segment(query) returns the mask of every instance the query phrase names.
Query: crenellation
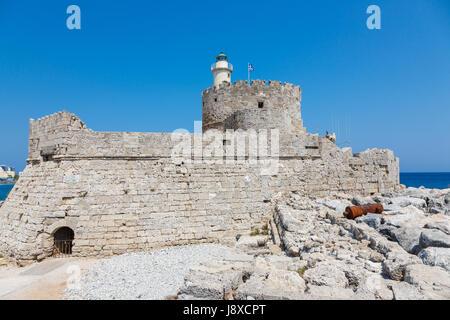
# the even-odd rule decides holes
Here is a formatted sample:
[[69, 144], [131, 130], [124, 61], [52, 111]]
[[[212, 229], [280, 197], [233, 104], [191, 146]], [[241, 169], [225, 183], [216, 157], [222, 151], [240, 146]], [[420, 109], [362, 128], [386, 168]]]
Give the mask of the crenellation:
[[269, 80], [269, 86], [272, 87], [281, 87], [281, 83], [283, 82], [279, 81]]
[[252, 80], [251, 85], [251, 86], [264, 87], [266, 86], [266, 81], [264, 80]]
[[245, 86], [247, 86], [247, 81], [239, 80], [240, 81], [235, 81], [233, 85], [234, 86], [238, 88]]

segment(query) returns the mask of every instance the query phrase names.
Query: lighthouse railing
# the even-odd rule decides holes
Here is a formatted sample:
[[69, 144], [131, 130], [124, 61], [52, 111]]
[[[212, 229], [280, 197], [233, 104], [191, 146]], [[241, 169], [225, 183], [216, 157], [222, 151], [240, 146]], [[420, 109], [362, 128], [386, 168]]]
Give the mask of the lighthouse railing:
[[217, 66], [217, 63], [213, 63], [211, 66], [211, 70], [224, 68], [231, 69], [229, 70], [233, 71], [233, 65], [231, 63], [227, 63], [229, 64], [225, 67], [223, 66]]

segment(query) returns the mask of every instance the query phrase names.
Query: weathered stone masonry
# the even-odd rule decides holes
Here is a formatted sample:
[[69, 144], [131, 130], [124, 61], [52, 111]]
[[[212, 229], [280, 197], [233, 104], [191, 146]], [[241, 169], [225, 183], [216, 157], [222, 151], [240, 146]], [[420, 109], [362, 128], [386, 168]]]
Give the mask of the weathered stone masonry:
[[[305, 132], [300, 116], [300, 88], [289, 84], [259, 81], [249, 86], [244, 82], [213, 87], [203, 92], [203, 120], [204, 130], [280, 128], [279, 172], [272, 175], [262, 175], [259, 166], [251, 163], [247, 157], [235, 164], [206, 163], [202, 157], [192, 161], [174, 162], [171, 156], [175, 143], [169, 133], [140, 133], [96, 132], [89, 129], [76, 116], [65, 111], [30, 122], [30, 139], [28, 164], [0, 211], [0, 251], [22, 263], [51, 256], [53, 248], [53, 234], [60, 228], [66, 226], [74, 230], [73, 256], [103, 256], [164, 246], [202, 242], [226, 242], [241, 233], [246, 233], [265, 224], [271, 216], [272, 202], [277, 195], [290, 191], [306, 194], [322, 195], [341, 192], [367, 195], [396, 189], [399, 183], [398, 161], [390, 150], [371, 149], [354, 156], [350, 148], [340, 149], [328, 139]], [[188, 139], [204, 139], [205, 135], [187, 134]]]

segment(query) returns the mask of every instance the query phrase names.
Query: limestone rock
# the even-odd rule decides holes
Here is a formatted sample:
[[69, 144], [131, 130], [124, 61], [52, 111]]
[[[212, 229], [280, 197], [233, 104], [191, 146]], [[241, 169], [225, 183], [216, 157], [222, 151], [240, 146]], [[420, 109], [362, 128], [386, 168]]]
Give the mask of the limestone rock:
[[420, 245], [422, 248], [433, 247], [439, 247], [450, 248], [450, 235], [447, 234], [439, 230], [435, 229], [425, 229], [421, 234], [419, 239]]
[[326, 206], [335, 210], [339, 213], [343, 213], [344, 212], [346, 207], [352, 205], [352, 203], [346, 200], [342, 200], [336, 199], [332, 200], [324, 199], [320, 199], [316, 202], [326, 205]]
[[179, 291], [178, 295], [182, 298], [193, 297], [200, 299], [214, 299], [219, 300], [223, 299], [227, 296], [250, 276], [253, 271], [252, 265], [248, 262], [211, 261], [206, 263], [201, 264], [192, 268], [186, 277], [183, 285]]
[[448, 221], [434, 221], [430, 222], [425, 225], [425, 228], [430, 229], [436, 229], [441, 231], [447, 234], [448, 235], [450, 235], [450, 220], [446, 220]]
[[413, 264], [419, 264], [423, 262], [416, 256], [407, 253], [397, 252], [389, 252], [386, 259], [383, 263], [383, 269], [386, 274], [393, 280], [399, 281], [403, 280], [406, 266]]
[[384, 235], [386, 238], [392, 241], [397, 241], [396, 237], [395, 232], [397, 229], [397, 227], [391, 225], [383, 224], [382, 224], [378, 230], [380, 234]]
[[392, 231], [392, 235], [396, 238], [395, 239], [399, 244], [406, 251], [410, 253], [415, 254], [419, 251], [419, 239], [423, 229], [416, 227], [402, 227]]
[[380, 195], [377, 195], [372, 197], [372, 202], [379, 203], [380, 203], [385, 207], [391, 204], [393, 204], [392, 203], [391, 199]]
[[383, 268], [381, 263], [377, 262], [373, 262], [369, 260], [366, 260], [364, 263], [364, 268], [369, 271], [373, 273], [382, 273]]
[[[343, 270], [348, 282], [348, 285], [353, 288], [354, 288], [358, 287], [365, 278], [368, 272], [362, 268], [362, 267], [351, 262], [349, 262], [344, 266], [339, 267]], [[381, 270], [381, 264], [380, 266], [380, 270], [372, 270], [376, 272]], [[364, 268], [368, 269], [365, 264]], [[368, 260], [367, 263], [371, 263]]]
[[369, 197], [363, 197], [359, 195], [358, 195], [354, 197], [353, 198], [351, 201], [352, 204], [356, 206], [360, 206], [366, 204], [371, 203], [371, 200], [373, 200]]
[[418, 226], [422, 227], [425, 223], [425, 216], [423, 211], [414, 206], [411, 205], [400, 209], [401, 210], [389, 212], [384, 218], [383, 223], [397, 227], [407, 227]]
[[354, 300], [366, 300], [364, 301], [371, 300], [376, 300], [378, 299], [372, 292], [365, 288], [360, 286], [354, 292]]
[[395, 281], [383, 278], [380, 274], [371, 274], [365, 278], [363, 283], [361, 283], [359, 287], [364, 289], [372, 293], [377, 299], [388, 300], [393, 300], [393, 293], [390, 287], [391, 284], [396, 282]]
[[418, 208], [422, 208], [422, 209], [426, 207], [426, 201], [423, 199], [413, 197], [405, 196], [401, 196], [399, 197], [395, 197], [391, 199], [393, 205], [396, 205], [403, 208], [411, 205]]
[[283, 255], [269, 255], [265, 257], [265, 259], [270, 267], [282, 270], [296, 271], [306, 266], [307, 262], [299, 259], [298, 257], [290, 257]]
[[385, 257], [381, 254], [377, 252], [373, 252], [372, 254], [371, 252], [370, 258], [369, 256], [370, 261], [377, 263], [378, 262], [383, 262], [385, 259]]
[[438, 266], [443, 268], [450, 272], [450, 248], [429, 247], [422, 250], [418, 253], [418, 257], [421, 258], [424, 264], [432, 266]]
[[251, 297], [258, 300], [279, 299], [301, 299], [302, 296], [306, 288], [305, 281], [301, 278], [297, 272], [291, 271], [286, 271], [274, 269], [269, 272], [267, 276], [255, 275], [251, 276], [244, 284], [240, 285], [235, 294], [235, 299], [241, 300], [245, 300]]
[[319, 286], [328, 286], [333, 287], [344, 288], [349, 285], [347, 278], [343, 270], [336, 267], [336, 265], [329, 261], [324, 261], [318, 263], [314, 268], [306, 270], [303, 275], [303, 277], [309, 284]]
[[326, 255], [323, 255], [325, 254], [319, 252], [307, 253], [306, 252], [301, 254], [301, 258], [302, 260], [307, 262], [307, 267], [310, 268], [314, 268], [319, 262], [328, 260]]
[[359, 217], [355, 219], [357, 222], [361, 222], [365, 223], [371, 227], [377, 230], [380, 228], [383, 216], [379, 214], [370, 214], [369, 212], [369, 214]]
[[437, 189], [415, 188], [407, 188], [403, 193], [408, 196], [422, 199], [426, 201], [426, 209], [429, 213], [434, 214], [438, 213], [447, 214], [450, 210], [450, 202], [447, 200], [450, 199], [450, 194], [449, 189], [442, 189], [444, 190]]
[[442, 213], [440, 214], [445, 214], [447, 213], [449, 209], [449, 205], [445, 198], [450, 196], [448, 194], [446, 197], [434, 198], [433, 197], [427, 198], [427, 201], [428, 211], [433, 214], [437, 214]]
[[393, 299], [396, 300], [420, 300], [424, 299], [424, 295], [414, 286], [406, 282], [402, 281], [403, 282], [397, 282], [392, 284], [391, 287], [393, 294]]
[[253, 236], [247, 235], [242, 235], [238, 240], [236, 244], [236, 247], [242, 249], [255, 248], [259, 248], [261, 243], [264, 245], [267, 242], [268, 236], [260, 235]]
[[355, 298], [355, 294], [352, 289], [338, 287], [328, 286], [320, 285], [322, 286], [312, 285], [308, 285], [307, 293], [311, 295], [315, 299], [319, 299], [342, 300], [351, 300]]
[[392, 212], [396, 212], [401, 211], [402, 207], [401, 207], [397, 205], [395, 205], [391, 203], [392, 204], [390, 204], [383, 206], [384, 210], [384, 212], [388, 213]]
[[418, 265], [412, 265], [406, 266], [404, 274], [404, 280], [409, 283], [419, 288], [426, 297], [433, 299], [450, 299], [450, 277], [449, 273], [445, 270], [439, 267], [434, 267], [422, 264]]

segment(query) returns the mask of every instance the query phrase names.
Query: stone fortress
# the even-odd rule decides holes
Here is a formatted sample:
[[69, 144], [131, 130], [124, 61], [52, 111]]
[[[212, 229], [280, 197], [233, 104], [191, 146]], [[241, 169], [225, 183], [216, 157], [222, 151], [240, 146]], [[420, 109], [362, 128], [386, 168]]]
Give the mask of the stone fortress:
[[[206, 242], [228, 243], [237, 236], [264, 226], [272, 218], [275, 199], [288, 192], [309, 195], [328, 195], [341, 192], [365, 195], [394, 191], [399, 187], [399, 161], [390, 150], [370, 149], [355, 155], [349, 147], [341, 149], [330, 139], [306, 132], [301, 119], [301, 90], [299, 86], [275, 81], [239, 81], [231, 83], [232, 66], [224, 54], [220, 54], [212, 67], [214, 85], [202, 92], [203, 133], [189, 133], [180, 135], [194, 146], [184, 161], [174, 161], [174, 151], [179, 147], [172, 133], [126, 132], [99, 132], [88, 129], [82, 121], [73, 114], [64, 111], [36, 120], [30, 119], [28, 164], [0, 210], [0, 253], [22, 264], [54, 255], [58, 241], [71, 241], [67, 253], [76, 256], [106, 256], [167, 246]], [[266, 158], [277, 161], [277, 171], [261, 174], [261, 162], [252, 162], [251, 148], [246, 148], [242, 157], [235, 156], [236, 136], [232, 134], [219, 143], [224, 153], [206, 154], [208, 133], [276, 129], [280, 132], [271, 138], [269, 144], [279, 143], [277, 152], [267, 154]], [[230, 154], [233, 161], [225, 163], [217, 161]]]

